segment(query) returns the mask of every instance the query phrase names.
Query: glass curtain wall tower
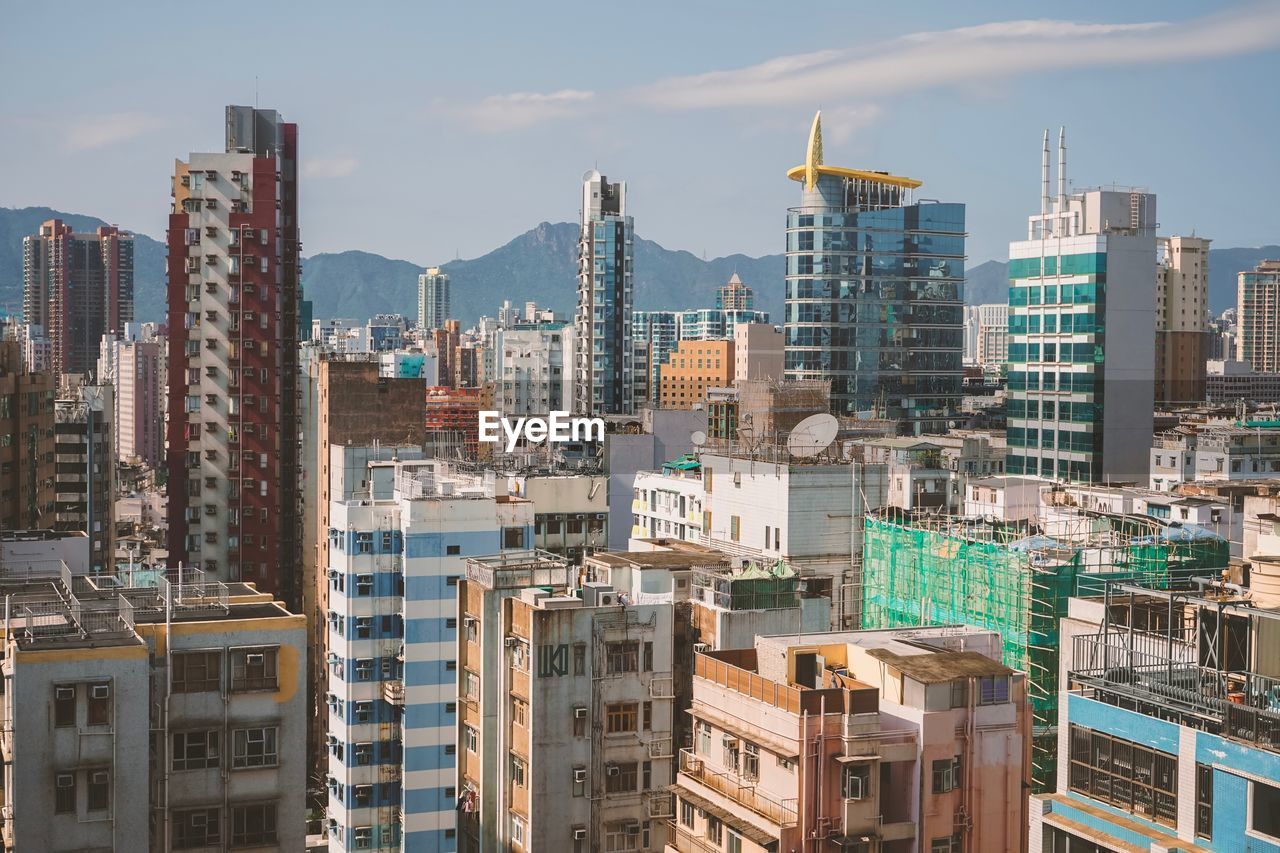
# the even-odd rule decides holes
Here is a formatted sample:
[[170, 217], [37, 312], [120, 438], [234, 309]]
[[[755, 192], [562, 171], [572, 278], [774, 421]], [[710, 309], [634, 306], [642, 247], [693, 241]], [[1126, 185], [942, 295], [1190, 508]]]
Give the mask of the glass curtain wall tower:
[[913, 192], [922, 182], [879, 172], [839, 168], [823, 165], [820, 113], [814, 118], [805, 164], [789, 170], [788, 177], [803, 184], [801, 206], [787, 211], [785, 377], [796, 380], [819, 379], [831, 381], [831, 408], [838, 415], [872, 414], [899, 421], [902, 433], [945, 431], [961, 400], [962, 375], [965, 214], [964, 204], [914, 201]]
[[634, 406], [631, 328], [633, 303], [633, 222], [626, 212], [626, 186], [624, 182], [610, 183], [598, 171], [592, 170], [584, 175], [579, 248], [578, 301], [575, 319], [576, 354], [574, 368], [574, 401], [578, 412], [591, 415], [632, 413]]

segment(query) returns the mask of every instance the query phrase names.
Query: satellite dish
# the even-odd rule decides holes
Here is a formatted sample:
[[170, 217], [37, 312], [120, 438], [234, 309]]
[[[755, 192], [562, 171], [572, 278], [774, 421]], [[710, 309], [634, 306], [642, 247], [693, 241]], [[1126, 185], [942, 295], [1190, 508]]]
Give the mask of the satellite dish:
[[707, 439], [706, 433], [702, 431], [695, 431], [691, 434], [690, 438], [692, 445], [696, 447], [701, 447], [706, 443]]
[[835, 438], [839, 430], [838, 421], [833, 415], [824, 413], [811, 416], [803, 420], [793, 428], [788, 437], [788, 451], [792, 457], [807, 458], [814, 456], [827, 448]]

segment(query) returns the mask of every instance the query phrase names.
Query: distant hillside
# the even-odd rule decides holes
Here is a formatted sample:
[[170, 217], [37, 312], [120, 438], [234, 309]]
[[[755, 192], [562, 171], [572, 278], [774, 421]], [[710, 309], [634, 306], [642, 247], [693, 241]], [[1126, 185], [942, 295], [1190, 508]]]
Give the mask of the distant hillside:
[[[483, 256], [440, 264], [451, 277], [453, 313], [468, 326], [483, 314], [492, 315], [506, 298], [519, 305], [529, 300], [569, 316], [576, 300], [576, 224], [545, 222]], [[735, 272], [754, 289], [757, 309], [769, 311], [772, 322], [783, 322], [784, 258], [780, 253], [756, 258], [740, 255], [704, 260], [686, 251], [668, 249], [637, 236], [635, 250], [636, 306], [641, 309], [711, 307], [717, 290]], [[305, 296], [314, 303], [314, 317], [365, 318], [377, 313], [398, 313], [415, 318], [417, 277], [432, 260], [395, 260], [359, 250], [315, 255], [302, 261]], [[22, 282], [22, 240], [47, 219], [61, 218], [78, 230], [91, 230], [104, 222], [96, 217], [64, 213], [47, 208], [0, 209], [0, 311], [20, 313]], [[135, 231], [135, 315], [140, 321], [165, 319], [164, 244]], [[1280, 245], [1210, 250], [1210, 305], [1215, 314], [1235, 304], [1236, 272], [1254, 267], [1262, 259], [1280, 257]], [[965, 296], [969, 305], [1007, 301], [1007, 265], [1001, 261], [988, 261], [969, 268]]]

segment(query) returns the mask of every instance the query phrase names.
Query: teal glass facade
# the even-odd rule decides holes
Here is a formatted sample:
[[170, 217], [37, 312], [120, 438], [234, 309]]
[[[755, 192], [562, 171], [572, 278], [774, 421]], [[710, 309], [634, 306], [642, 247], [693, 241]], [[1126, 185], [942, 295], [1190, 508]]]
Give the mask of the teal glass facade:
[[1037, 475], [1073, 481], [1091, 481], [1098, 478], [1103, 447], [1103, 357], [1105, 349], [1106, 282], [1106, 252], [1093, 252], [1068, 255], [1013, 259], [1009, 262], [1010, 302], [1008, 323], [1007, 474]]
[[898, 192], [871, 205], [866, 196], [842, 190], [839, 176], [822, 175], [816, 196], [848, 199], [846, 206], [805, 206], [787, 212], [785, 347], [785, 374], [788, 379], [824, 379], [832, 382], [832, 412], [843, 415], [872, 411], [901, 422], [906, 432], [945, 431], [961, 400], [962, 378], [965, 207], [955, 203], [905, 203]]

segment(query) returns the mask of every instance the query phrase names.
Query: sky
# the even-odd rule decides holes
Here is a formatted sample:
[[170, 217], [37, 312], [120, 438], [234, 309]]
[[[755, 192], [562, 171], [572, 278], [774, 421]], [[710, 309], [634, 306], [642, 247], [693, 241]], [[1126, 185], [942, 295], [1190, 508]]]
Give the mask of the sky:
[[1074, 187], [1118, 184], [1156, 191], [1162, 232], [1207, 235], [1220, 247], [1280, 243], [1280, 159], [1276, 80], [1280, 80], [1280, 3], [1078, 2], [1054, 6], [1055, 18], [1027, 18], [1051, 7], [987, 2], [853, 3], [653, 0], [648, 3], [273, 3], [176, 6], [151, 2], [6, 4], [0, 16], [0, 207], [44, 206], [93, 215], [157, 238], [164, 233], [174, 158], [222, 148], [223, 105], [259, 103], [299, 125], [304, 254], [360, 249], [425, 265], [484, 254], [539, 223], [577, 218], [582, 174], [593, 167], [626, 184], [638, 235], [705, 257], [782, 252], [785, 211], [800, 194], [785, 172], [802, 161], [813, 111], [823, 110], [825, 161], [832, 165], [884, 170], [924, 181], [917, 196], [966, 203], [970, 264], [1005, 256], [1009, 240], [1023, 237], [1026, 216], [1039, 208], [1040, 143], [1044, 128], [1066, 126], [1068, 177]]

